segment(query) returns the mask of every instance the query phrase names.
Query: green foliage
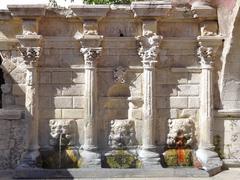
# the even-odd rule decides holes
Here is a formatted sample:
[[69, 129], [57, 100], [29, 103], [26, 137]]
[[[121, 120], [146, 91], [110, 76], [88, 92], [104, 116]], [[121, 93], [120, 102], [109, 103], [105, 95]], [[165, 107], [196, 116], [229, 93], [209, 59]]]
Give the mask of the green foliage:
[[131, 0], [84, 0], [84, 3], [87, 4], [129, 4], [133, 1]]
[[130, 153], [125, 150], [116, 150], [114, 153], [105, 157], [105, 163], [108, 168], [124, 168], [122, 169], [131, 168], [139, 168], [141, 167], [141, 163], [137, 158], [136, 156]]
[[[42, 159], [42, 167], [45, 168], [51, 169], [64, 168], [81, 168], [82, 164], [82, 159], [78, 151], [79, 150], [68, 149], [61, 151], [61, 157], [59, 157], [59, 152], [57, 151], [51, 151], [43, 152], [41, 153]], [[62, 165], [59, 167], [60, 163]], [[61, 159], [61, 163], [59, 162]]]

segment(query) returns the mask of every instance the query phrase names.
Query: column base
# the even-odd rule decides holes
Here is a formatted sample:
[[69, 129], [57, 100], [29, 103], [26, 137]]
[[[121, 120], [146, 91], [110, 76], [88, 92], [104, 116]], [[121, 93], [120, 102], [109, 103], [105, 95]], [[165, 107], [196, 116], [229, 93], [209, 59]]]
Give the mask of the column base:
[[97, 152], [86, 150], [82, 150], [84, 151], [80, 152], [80, 154], [83, 159], [83, 167], [88, 168], [101, 168], [101, 155]]
[[40, 158], [40, 152], [37, 150], [29, 150], [25, 152], [24, 152], [22, 156], [19, 164], [16, 169], [29, 168], [37, 168], [41, 167]]
[[157, 153], [155, 148], [150, 148], [152, 149], [143, 149], [139, 150], [138, 154], [144, 168], [145, 167], [152, 167], [152, 166], [156, 167], [160, 167], [160, 168], [162, 167], [160, 163], [160, 157], [159, 153]]
[[222, 165], [223, 167], [223, 163], [222, 161], [219, 157], [217, 153], [211, 150], [203, 149], [199, 149], [196, 151], [196, 155], [198, 159], [202, 164], [202, 168], [207, 171], [211, 171], [211, 173], [216, 174], [221, 171]]

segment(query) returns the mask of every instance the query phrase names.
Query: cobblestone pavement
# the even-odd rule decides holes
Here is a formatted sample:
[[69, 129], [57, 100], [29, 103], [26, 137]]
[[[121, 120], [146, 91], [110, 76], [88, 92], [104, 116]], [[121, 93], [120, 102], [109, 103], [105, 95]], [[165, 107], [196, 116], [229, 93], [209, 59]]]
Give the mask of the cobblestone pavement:
[[[112, 180], [149, 180], [240, 180], [240, 168], [232, 168], [228, 170], [226, 170], [212, 177], [206, 178], [200, 178], [176, 177], [170, 177], [148, 178], [111, 178], [111, 179]], [[13, 178], [11, 178], [13, 171], [9, 170], [4, 170], [0, 171], [0, 180], [10, 180]], [[88, 179], [83, 178], [83, 180], [110, 180], [110, 179], [104, 178], [94, 178], [96, 179], [86, 178]]]

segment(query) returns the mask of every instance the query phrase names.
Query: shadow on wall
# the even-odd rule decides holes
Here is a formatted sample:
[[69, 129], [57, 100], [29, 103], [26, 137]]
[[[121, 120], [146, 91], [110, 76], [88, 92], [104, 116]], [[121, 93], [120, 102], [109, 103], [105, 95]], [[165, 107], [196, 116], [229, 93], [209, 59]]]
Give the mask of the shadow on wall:
[[[20, 98], [22, 94], [24, 94], [23, 90], [19, 87], [14, 79], [10, 77], [10, 73], [16, 74], [18, 71], [15, 64], [10, 61], [11, 52], [7, 51], [1, 51], [0, 54], [1, 64], [0, 75], [1, 91], [0, 89], [1, 95], [1, 105], [2, 109], [0, 109], [0, 131], [4, 138], [0, 140], [0, 169], [15, 168], [24, 150], [25, 139], [26, 133], [26, 122], [24, 118], [24, 107], [16, 105], [15, 102]], [[15, 95], [19, 93], [19, 96]], [[17, 78], [21, 78], [21, 76]]]

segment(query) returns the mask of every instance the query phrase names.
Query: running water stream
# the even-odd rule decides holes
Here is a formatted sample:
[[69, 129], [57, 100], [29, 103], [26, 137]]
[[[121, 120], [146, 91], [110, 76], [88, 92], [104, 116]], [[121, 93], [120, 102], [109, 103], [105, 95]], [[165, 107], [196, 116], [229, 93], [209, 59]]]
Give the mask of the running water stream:
[[62, 146], [62, 132], [59, 137], [59, 168], [61, 168], [61, 152], [62, 148], [61, 150]]

